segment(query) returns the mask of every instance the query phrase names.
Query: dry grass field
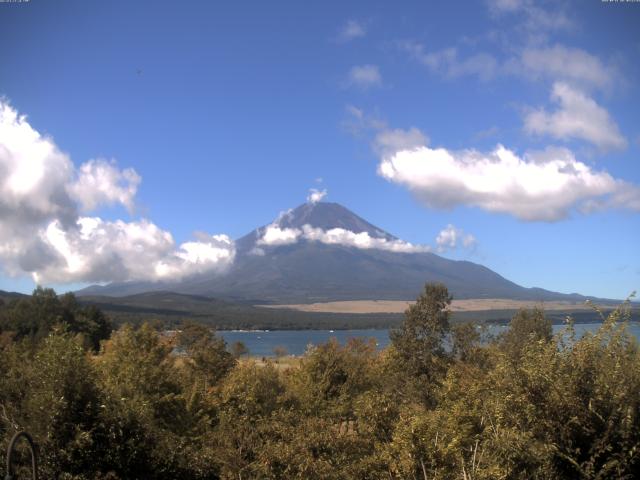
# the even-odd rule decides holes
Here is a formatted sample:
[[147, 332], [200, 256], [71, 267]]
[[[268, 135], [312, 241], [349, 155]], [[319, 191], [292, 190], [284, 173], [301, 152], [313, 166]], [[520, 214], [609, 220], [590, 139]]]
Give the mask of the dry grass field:
[[[407, 301], [379, 300], [354, 300], [352, 301], [340, 301], [320, 303], [304, 304], [272, 305], [257, 305], [258, 307], [271, 308], [284, 308], [307, 312], [340, 313], [359, 313], [363, 314], [376, 313], [403, 313], [408, 306], [415, 302]], [[451, 310], [455, 312], [468, 312], [492, 310], [510, 310], [540, 306], [546, 311], [560, 310], [565, 311], [572, 311], [589, 310], [591, 307], [584, 303], [564, 302], [540, 302], [520, 300], [498, 299], [466, 299], [464, 300], [453, 300]]]

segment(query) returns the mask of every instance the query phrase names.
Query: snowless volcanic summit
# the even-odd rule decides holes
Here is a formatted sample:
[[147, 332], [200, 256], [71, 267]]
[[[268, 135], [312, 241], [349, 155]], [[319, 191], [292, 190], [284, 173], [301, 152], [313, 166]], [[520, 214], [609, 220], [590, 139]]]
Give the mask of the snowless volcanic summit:
[[121, 296], [151, 291], [169, 291], [259, 303], [307, 303], [346, 300], [413, 300], [427, 282], [443, 282], [456, 299], [483, 298], [496, 298], [541, 301], [557, 300], [578, 301], [586, 298], [576, 294], [567, 295], [538, 288], [525, 288], [512, 282], [486, 267], [472, 262], [451, 260], [430, 252], [428, 248], [409, 244], [365, 220], [340, 204], [327, 202], [304, 203], [281, 215], [272, 223], [255, 229], [237, 240], [235, 262], [227, 272], [200, 276], [173, 283], [128, 282], [89, 287], [81, 291], [80, 295], [100, 295]]

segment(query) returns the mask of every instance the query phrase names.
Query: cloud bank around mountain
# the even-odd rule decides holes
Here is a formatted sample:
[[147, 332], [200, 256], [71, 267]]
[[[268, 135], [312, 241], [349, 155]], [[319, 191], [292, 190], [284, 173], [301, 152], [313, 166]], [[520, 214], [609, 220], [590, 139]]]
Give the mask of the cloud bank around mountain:
[[[275, 222], [266, 227], [261, 236], [257, 241], [258, 246], [278, 246], [294, 244], [302, 240], [330, 245], [339, 245], [363, 249], [374, 249], [405, 253], [419, 253], [432, 251], [432, 247], [425, 245], [416, 245], [397, 239], [392, 240], [372, 236], [367, 232], [355, 232], [342, 228], [334, 228], [325, 230], [305, 224], [302, 228], [283, 228]], [[253, 252], [259, 254], [260, 252]]]
[[292, 209], [281, 213], [271, 224], [258, 231], [256, 245], [249, 253], [253, 255], [265, 255], [265, 247], [276, 247], [295, 244], [301, 241], [316, 242], [328, 245], [337, 245], [365, 250], [374, 249], [400, 253], [423, 253], [436, 251], [440, 253], [457, 250], [473, 250], [477, 244], [476, 237], [451, 224], [441, 230], [435, 240], [436, 246], [412, 243], [386, 236], [383, 231], [373, 235], [366, 231], [355, 232], [341, 227], [323, 229], [306, 224], [298, 228], [284, 227], [282, 222], [293, 214]]
[[76, 168], [69, 156], [56, 145], [53, 139], [40, 133], [4, 99], [0, 99], [0, 263], [5, 271], [12, 275], [31, 274], [37, 283], [106, 282], [114, 281], [178, 279], [191, 274], [226, 269], [233, 261], [236, 252], [233, 242], [225, 235], [201, 235], [195, 240], [177, 245], [171, 234], [146, 219], [127, 222], [122, 220], [108, 221], [95, 216], [82, 216], [103, 206], [122, 206], [130, 212], [135, 210], [135, 197], [142, 178], [132, 169], [119, 169], [114, 160], [92, 159]]

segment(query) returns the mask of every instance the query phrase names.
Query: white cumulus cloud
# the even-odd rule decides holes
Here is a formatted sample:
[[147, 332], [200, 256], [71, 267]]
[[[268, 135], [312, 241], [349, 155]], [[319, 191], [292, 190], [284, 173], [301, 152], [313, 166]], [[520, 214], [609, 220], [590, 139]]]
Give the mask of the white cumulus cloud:
[[529, 133], [541, 135], [546, 134], [559, 139], [578, 138], [592, 143], [602, 149], [626, 148], [627, 142], [620, 132], [616, 124], [605, 109], [600, 106], [591, 98], [579, 90], [565, 83], [557, 82], [553, 87], [551, 98], [560, 105], [558, 110], [551, 112], [541, 109], [529, 111], [524, 118], [524, 128]]
[[178, 248], [154, 263], [154, 269], [155, 277], [160, 280], [174, 280], [197, 274], [214, 271], [223, 272], [234, 262], [235, 250], [234, 242], [226, 235], [202, 235], [198, 241], [191, 241], [180, 244]]
[[499, 144], [492, 152], [484, 153], [476, 150], [452, 151], [442, 148], [423, 147], [398, 152], [393, 155], [383, 157], [378, 167], [378, 172], [383, 178], [406, 187], [431, 208], [451, 208], [462, 205], [473, 206], [492, 212], [509, 214], [526, 221], [555, 221], [565, 218], [574, 210], [588, 211], [598, 208], [625, 208], [637, 210], [640, 199], [640, 187], [613, 177], [605, 171], [597, 171], [576, 159], [571, 151], [561, 148], [549, 149], [520, 156]]
[[233, 262], [235, 251], [233, 242], [225, 235], [203, 236], [197, 241], [184, 242], [177, 247], [171, 234], [147, 220], [132, 222], [117, 221], [109, 222], [96, 217], [79, 217], [76, 229], [65, 229], [56, 221], [51, 222], [40, 234], [43, 244], [47, 245], [54, 256], [54, 260], [47, 262], [33, 274], [35, 281], [45, 283], [62, 283], [82, 281], [91, 282], [139, 280], [157, 281], [162, 280], [178, 280], [186, 276], [213, 270], [223, 270]]
[[19, 115], [7, 102], [0, 100], [0, 208], [1, 230], [6, 236], [12, 231], [19, 232], [22, 228], [38, 224], [52, 217], [59, 217], [67, 224], [74, 221], [77, 214], [77, 208], [66, 188], [73, 180], [75, 169], [68, 156], [57, 147], [50, 138], [42, 135], [31, 127], [24, 116]]
[[80, 216], [79, 211], [91, 211], [103, 205], [120, 204], [132, 211], [140, 176], [132, 169], [119, 170], [114, 161], [91, 160], [76, 168], [67, 154], [61, 151], [51, 138], [38, 133], [6, 100], [0, 100], [0, 266], [11, 275], [30, 274], [38, 282], [103, 282], [127, 280], [153, 280], [176, 279], [191, 274], [224, 269], [233, 261], [235, 250], [233, 242], [226, 236], [201, 236], [197, 240], [176, 245], [171, 234], [145, 219], [137, 221], [104, 221], [98, 217]]
[[140, 176], [132, 169], [119, 170], [114, 161], [98, 160], [91, 160], [80, 166], [77, 180], [68, 187], [72, 197], [78, 201], [84, 211], [91, 211], [102, 205], [122, 204], [132, 212], [134, 205], [134, 201], [138, 186], [141, 180]]

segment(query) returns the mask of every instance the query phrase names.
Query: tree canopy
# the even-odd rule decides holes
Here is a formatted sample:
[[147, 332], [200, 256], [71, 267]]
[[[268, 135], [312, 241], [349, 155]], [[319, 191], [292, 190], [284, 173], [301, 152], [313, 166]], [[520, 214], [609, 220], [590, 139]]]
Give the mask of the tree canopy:
[[[392, 334], [392, 346], [378, 351], [374, 342], [358, 339], [342, 345], [333, 340], [309, 349], [303, 357], [285, 362], [235, 357], [209, 327], [186, 323], [175, 340], [148, 324], [139, 327], [123, 326], [101, 342], [100, 351], [85, 341], [84, 310], [69, 297], [58, 297], [50, 291], [36, 290], [32, 299], [11, 304], [3, 314], [3, 326], [12, 328], [10, 341], [0, 344], [0, 448], [5, 448], [14, 431], [25, 429], [33, 434], [41, 457], [41, 478], [82, 479], [431, 479], [630, 479], [640, 477], [640, 351], [636, 339], [627, 332], [628, 304], [611, 313], [595, 333], [578, 337], [570, 324], [555, 337], [541, 308], [516, 313], [508, 331], [497, 339], [481, 342], [475, 325], [449, 325], [450, 296], [443, 285], [427, 285], [418, 302], [407, 310], [404, 325]], [[86, 313], [89, 318], [100, 318], [100, 312]]]

